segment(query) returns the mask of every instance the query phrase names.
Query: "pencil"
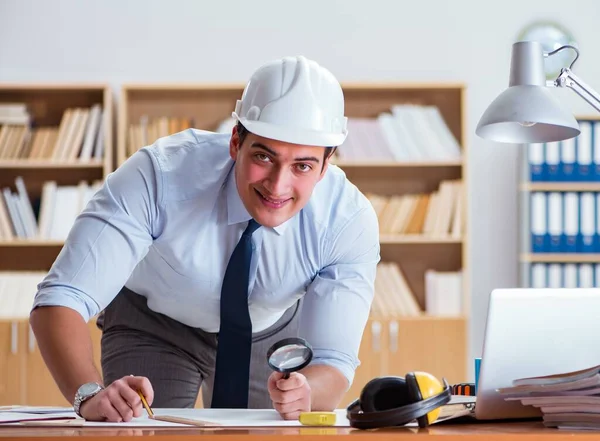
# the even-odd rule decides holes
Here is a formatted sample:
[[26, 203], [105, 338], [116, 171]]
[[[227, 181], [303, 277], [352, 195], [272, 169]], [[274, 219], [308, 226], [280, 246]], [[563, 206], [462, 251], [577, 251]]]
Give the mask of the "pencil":
[[150, 417], [153, 417], [154, 415], [153, 411], [152, 411], [147, 402], [144, 396], [140, 390], [138, 390], [138, 393], [141, 399], [143, 405], [147, 412]]

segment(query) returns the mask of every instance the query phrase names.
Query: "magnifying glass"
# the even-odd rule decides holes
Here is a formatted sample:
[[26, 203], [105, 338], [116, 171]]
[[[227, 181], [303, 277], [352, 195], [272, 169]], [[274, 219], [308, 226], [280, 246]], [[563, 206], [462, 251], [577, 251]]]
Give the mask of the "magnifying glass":
[[301, 338], [292, 337], [280, 340], [270, 347], [267, 353], [267, 360], [270, 367], [274, 370], [284, 374], [283, 379], [289, 378], [291, 372], [300, 370], [308, 365], [312, 359], [313, 355], [312, 348], [308, 342]]

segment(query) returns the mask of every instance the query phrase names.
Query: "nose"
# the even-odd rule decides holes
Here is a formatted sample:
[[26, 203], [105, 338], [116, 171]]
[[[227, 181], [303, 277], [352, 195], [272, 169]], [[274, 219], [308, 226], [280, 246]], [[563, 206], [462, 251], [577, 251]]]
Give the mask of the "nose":
[[278, 167], [273, 167], [264, 185], [266, 189], [270, 192], [273, 197], [286, 196], [290, 187], [292, 178], [291, 173], [286, 170], [286, 168]]

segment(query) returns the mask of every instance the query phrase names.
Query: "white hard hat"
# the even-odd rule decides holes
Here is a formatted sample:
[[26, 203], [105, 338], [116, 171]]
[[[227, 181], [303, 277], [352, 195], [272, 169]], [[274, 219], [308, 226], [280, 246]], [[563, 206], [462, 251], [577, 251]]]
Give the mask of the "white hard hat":
[[344, 98], [342, 88], [334, 76], [326, 69], [302, 56], [284, 58], [264, 64], [251, 77], [244, 90], [241, 99], [237, 101], [233, 116], [250, 132], [263, 137], [296, 144], [330, 147], [342, 145], [347, 135], [347, 119], [344, 115]]

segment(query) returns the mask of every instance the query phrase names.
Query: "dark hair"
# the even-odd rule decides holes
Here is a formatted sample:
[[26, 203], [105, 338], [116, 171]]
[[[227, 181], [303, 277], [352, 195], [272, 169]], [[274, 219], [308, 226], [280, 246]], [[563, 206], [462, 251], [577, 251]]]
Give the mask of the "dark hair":
[[[242, 123], [238, 121], [237, 124], [237, 131], [239, 138], [239, 143], [241, 147], [245, 139], [249, 132]], [[336, 145], [331, 147], [325, 147], [323, 159], [322, 170], [323, 170], [326, 160], [333, 155], [337, 147]]]

